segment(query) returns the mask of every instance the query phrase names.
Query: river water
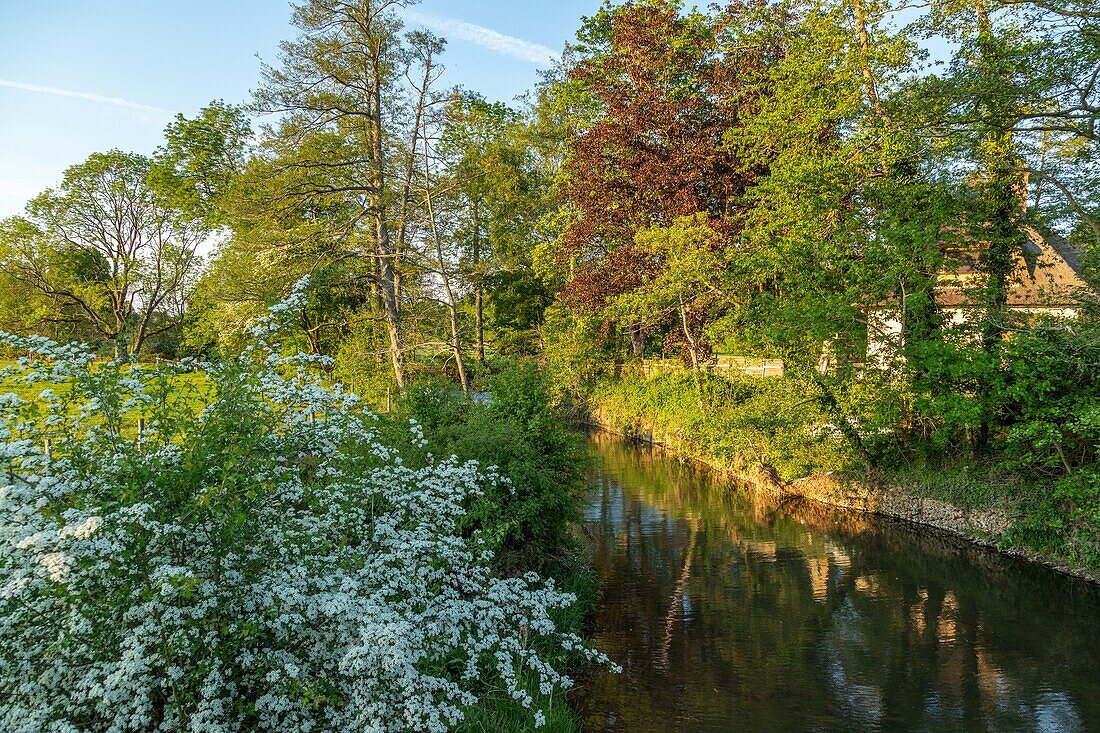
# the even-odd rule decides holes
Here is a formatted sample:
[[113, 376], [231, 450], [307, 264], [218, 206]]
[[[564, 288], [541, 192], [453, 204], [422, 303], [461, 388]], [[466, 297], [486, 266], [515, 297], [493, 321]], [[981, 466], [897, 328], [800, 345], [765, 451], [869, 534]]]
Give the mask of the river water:
[[594, 618], [593, 642], [624, 667], [620, 675], [598, 671], [581, 680], [576, 699], [588, 731], [661, 732], [755, 732], [957, 731], [1073, 733], [1100, 730], [1100, 592], [1094, 586], [907, 525], [808, 504], [778, 510], [718, 477], [657, 452], [596, 435], [591, 444], [596, 457], [585, 520], [603, 593]]

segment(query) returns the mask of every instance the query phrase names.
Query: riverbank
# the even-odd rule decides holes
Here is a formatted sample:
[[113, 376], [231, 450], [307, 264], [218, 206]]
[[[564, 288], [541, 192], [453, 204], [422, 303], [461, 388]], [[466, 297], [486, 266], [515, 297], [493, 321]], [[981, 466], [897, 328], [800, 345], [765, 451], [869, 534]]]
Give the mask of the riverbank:
[[[1023, 518], [1012, 507], [990, 506], [969, 506], [926, 495], [920, 486], [907, 485], [898, 477], [887, 474], [876, 476], [874, 481], [843, 471], [819, 471], [793, 478], [784, 478], [776, 468], [742, 453], [709, 449], [690, 438], [690, 425], [669, 425], [667, 411], [662, 411], [663, 421], [652, 420], [641, 410], [624, 409], [622, 402], [600, 401], [600, 392], [595, 391], [578, 415], [589, 426], [672, 452], [679, 457], [698, 462], [724, 474], [779, 505], [794, 499], [803, 499], [834, 507], [891, 518], [957, 536], [973, 544], [1044, 566], [1055, 571], [1100, 585], [1100, 569], [1072, 562], [1063, 557], [1027, 546], [1014, 538], [1014, 530]], [[726, 445], [715, 440], [714, 446]]]

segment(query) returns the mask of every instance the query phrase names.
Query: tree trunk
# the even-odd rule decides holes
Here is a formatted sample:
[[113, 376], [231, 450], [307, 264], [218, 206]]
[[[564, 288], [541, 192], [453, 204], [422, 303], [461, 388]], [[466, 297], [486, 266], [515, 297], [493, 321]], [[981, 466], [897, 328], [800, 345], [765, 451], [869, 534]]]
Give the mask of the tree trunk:
[[690, 330], [687, 318], [686, 307], [683, 298], [682, 293], [678, 294], [679, 302], [679, 309], [682, 328], [689, 345], [689, 354], [692, 366], [692, 372], [698, 400], [701, 408], [703, 405], [703, 400], [700, 376], [700, 362], [698, 345]]
[[[1007, 328], [1007, 306], [1009, 282], [1014, 263], [1014, 256], [1024, 235], [1019, 225], [1020, 212], [1018, 190], [1020, 169], [1012, 129], [1016, 116], [1015, 110], [996, 96], [979, 100], [979, 106], [989, 121], [978, 153], [984, 167], [986, 179], [981, 204], [987, 228], [988, 245], [981, 254], [980, 263], [986, 282], [983, 294], [984, 319], [981, 334], [981, 346], [996, 362]], [[978, 0], [975, 5], [978, 16], [978, 45], [982, 63], [996, 69], [998, 53], [988, 12], [982, 0]], [[984, 451], [990, 439], [992, 427], [988, 416], [983, 418], [974, 446], [975, 451]], [[982, 383], [978, 388], [981, 405], [989, 405], [993, 384]]]
[[372, 185], [374, 190], [371, 200], [372, 213], [375, 225], [375, 255], [378, 259], [379, 287], [389, 342], [390, 355], [397, 387], [402, 393], [405, 389], [404, 344], [401, 329], [401, 318], [395, 273], [397, 265], [394, 261], [385, 206], [385, 160], [383, 146], [381, 60], [374, 57], [375, 69], [372, 93], [373, 107], [371, 118], [372, 132], [371, 148], [373, 175]]
[[482, 280], [480, 270], [480, 231], [479, 208], [476, 198], [472, 205], [472, 226], [473, 234], [471, 258], [472, 262], [475, 303], [476, 354], [479, 362], [485, 363], [485, 346], [483, 316], [483, 297]]
[[889, 123], [889, 118], [885, 112], [877, 88], [877, 84], [870, 63], [870, 52], [871, 44], [867, 27], [865, 11], [862, 0], [850, 0], [855, 18], [861, 55], [860, 64], [866, 93], [874, 113], [885, 123]]
[[645, 346], [645, 340], [642, 323], [635, 323], [628, 326], [628, 330], [631, 342], [631, 347], [632, 355], [636, 358], [640, 358], [644, 356]]
[[[421, 86], [418, 91], [404, 174], [397, 226], [397, 239], [395, 251], [398, 261], [403, 256], [407, 243], [408, 222], [411, 203], [412, 181], [415, 170], [421, 125], [427, 104], [428, 91], [432, 81], [433, 63], [433, 50], [429, 48], [425, 50], [424, 69]], [[395, 272], [395, 293], [400, 302], [402, 281], [400, 269]]]
[[[1009, 280], [1014, 265], [1013, 256], [1022, 234], [1016, 223], [1016, 199], [1012, 180], [1004, 175], [1003, 170], [990, 170], [990, 183], [984, 194], [988, 205], [987, 215], [990, 228], [989, 244], [982, 254], [981, 264], [987, 278], [984, 296], [986, 316], [982, 334], [983, 349], [992, 354], [1000, 347], [1005, 331], [1005, 320]], [[991, 161], [996, 167], [998, 161]]]
[[451, 348], [455, 361], [463, 393], [469, 397], [470, 387], [461, 346], [458, 310], [445, 260], [433, 202], [432, 185], [427, 135], [425, 135], [424, 144], [425, 184], [425, 202], [431, 233], [434, 240], [438, 270], [442, 283], [448, 311], [451, 336]]
[[470, 392], [470, 387], [460, 344], [460, 336], [458, 316], [458, 311], [452, 294], [449, 285], [446, 286], [452, 338], [452, 348], [462, 389], [465, 395], [469, 396]]

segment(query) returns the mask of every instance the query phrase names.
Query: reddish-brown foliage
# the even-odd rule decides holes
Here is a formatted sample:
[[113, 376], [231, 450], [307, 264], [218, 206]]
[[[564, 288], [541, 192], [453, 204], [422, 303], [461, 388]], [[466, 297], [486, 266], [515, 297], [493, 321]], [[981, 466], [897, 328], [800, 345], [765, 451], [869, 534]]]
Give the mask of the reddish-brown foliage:
[[707, 15], [681, 16], [671, 3], [629, 2], [614, 10], [606, 51], [584, 58], [569, 71], [569, 79], [580, 83], [597, 102], [602, 114], [575, 141], [568, 161], [563, 192], [578, 216], [565, 233], [563, 254], [578, 263], [565, 292], [570, 303], [583, 308], [597, 308], [641, 282], [658, 264], [633, 245], [638, 229], [671, 224], [676, 218], [704, 211], [714, 229], [728, 236], [736, 231], [734, 202], [755, 177], [723, 146], [723, 135], [738, 126], [740, 116], [749, 113], [760, 96], [763, 61], [761, 50], [745, 46], [734, 50], [721, 48], [724, 32], [743, 10], [734, 5]]

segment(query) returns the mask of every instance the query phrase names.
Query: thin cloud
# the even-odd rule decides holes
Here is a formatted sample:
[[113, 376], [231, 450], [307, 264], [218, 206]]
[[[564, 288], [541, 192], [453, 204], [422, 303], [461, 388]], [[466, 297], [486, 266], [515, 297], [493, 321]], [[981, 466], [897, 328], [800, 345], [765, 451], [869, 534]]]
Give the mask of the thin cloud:
[[0, 79], [0, 87], [13, 89], [36, 93], [79, 99], [96, 103], [110, 105], [146, 113], [170, 117], [176, 115], [174, 111], [130, 101], [122, 98], [105, 96], [96, 94], [10, 80]]
[[536, 64], [549, 66], [558, 56], [553, 50], [539, 44], [503, 34], [488, 28], [468, 22], [436, 15], [429, 12], [407, 8], [402, 13], [406, 20], [422, 25], [455, 38], [472, 43], [486, 49]]

